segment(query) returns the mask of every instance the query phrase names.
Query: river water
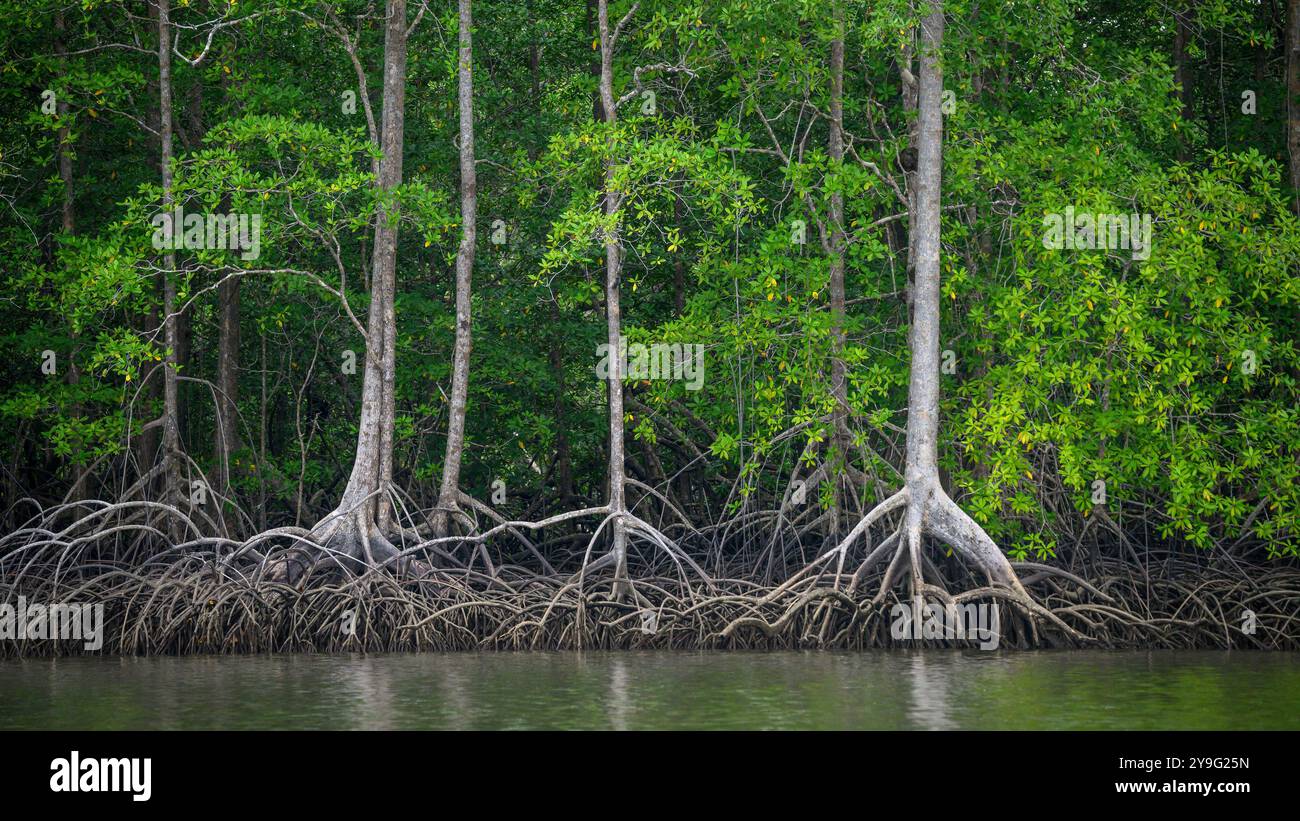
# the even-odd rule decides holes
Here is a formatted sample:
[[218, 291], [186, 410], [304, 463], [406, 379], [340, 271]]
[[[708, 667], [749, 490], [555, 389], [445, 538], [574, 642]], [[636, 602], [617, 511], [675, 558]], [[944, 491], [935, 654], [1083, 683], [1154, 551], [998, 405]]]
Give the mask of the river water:
[[0, 729], [1045, 729], [1300, 729], [1300, 654], [1228, 652], [988, 652], [956, 651], [729, 653], [515, 653], [163, 658], [73, 658], [0, 661]]

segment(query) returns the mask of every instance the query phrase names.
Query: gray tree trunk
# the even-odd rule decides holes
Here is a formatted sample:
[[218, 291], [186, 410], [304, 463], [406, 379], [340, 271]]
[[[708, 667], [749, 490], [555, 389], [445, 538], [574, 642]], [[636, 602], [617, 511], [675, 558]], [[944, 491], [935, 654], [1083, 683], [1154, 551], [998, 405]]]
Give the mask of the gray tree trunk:
[[[176, 292], [174, 277], [177, 257], [170, 247], [164, 255], [162, 272], [164, 344], [166, 348], [164, 360], [163, 497], [164, 504], [176, 504], [180, 495], [179, 432], [177, 361], [179, 345], [178, 324], [175, 312]], [[171, 165], [173, 157], [173, 96], [171, 63], [170, 0], [157, 0], [159, 41], [158, 45], [160, 163], [162, 186], [162, 206], [165, 214], [173, 210], [173, 175]], [[181, 226], [173, 226], [173, 236], [179, 236]]]
[[943, 121], [941, 108], [943, 91], [941, 59], [945, 18], [941, 0], [930, 0], [931, 13], [922, 21], [918, 110], [915, 206], [912, 222], [915, 274], [914, 279], [905, 481], [908, 496], [907, 535], [915, 591], [921, 585], [921, 533], [927, 528], [979, 565], [991, 579], [1024, 593], [1006, 557], [987, 534], [947, 496], [940, 485], [937, 459], [940, 383], [940, 328], [941, 310], [940, 279]]
[[841, 556], [854, 539], [887, 513], [905, 504], [906, 514], [897, 540], [892, 537], [881, 545], [897, 541], [898, 549], [886, 572], [877, 600], [891, 587], [904, 557], [911, 568], [911, 590], [918, 606], [925, 595], [921, 552], [923, 535], [929, 533], [951, 544], [955, 551], [980, 568], [991, 581], [1009, 589], [1022, 605], [1045, 614], [1026, 594], [1005, 555], [981, 527], [951, 500], [941, 486], [937, 459], [940, 383], [940, 277], [943, 123], [941, 110], [943, 87], [941, 57], [945, 17], [941, 0], [929, 0], [930, 13], [922, 21], [919, 47], [918, 116], [915, 131], [916, 172], [909, 178], [911, 213], [909, 253], [915, 269], [912, 290], [912, 317], [909, 335], [911, 352], [904, 488], [869, 512], [838, 546]]
[[917, 168], [914, 177], [914, 211], [911, 224], [914, 268], [913, 304], [905, 479], [909, 487], [937, 475], [937, 432], [938, 428], [940, 312], [940, 228], [943, 122], [940, 106], [943, 88], [942, 72], [938, 62], [943, 33], [943, 13], [941, 7], [934, 10], [922, 23], [917, 134]]
[[[395, 343], [396, 330], [394, 306], [397, 241], [397, 215], [392, 208], [382, 206], [377, 216], [372, 261], [371, 300], [367, 321], [367, 341], [358, 437], [352, 472], [337, 509], [315, 526], [316, 536], [336, 549], [370, 562], [390, 557], [395, 552], [385, 536], [391, 511], [387, 495], [392, 475], [392, 454], [394, 419]], [[388, 0], [386, 8], [381, 151], [377, 189], [388, 193], [401, 184], [402, 174], [407, 37], [406, 0]]]
[[447, 441], [438, 506], [434, 519], [435, 536], [446, 535], [449, 515], [458, 509], [457, 499], [464, 440], [472, 334], [471, 314], [472, 280], [476, 246], [477, 189], [474, 136], [473, 91], [472, 0], [459, 0], [459, 50], [458, 87], [460, 130], [459, 152], [462, 235], [456, 261], [456, 330]]
[[[614, 596], [620, 599], [625, 593], [627, 532], [621, 515], [626, 511], [625, 492], [625, 462], [623, 390], [620, 340], [621, 332], [620, 286], [622, 257], [622, 250], [618, 219], [621, 197], [615, 183], [617, 164], [611, 155], [606, 161], [603, 211], [606, 219], [604, 238], [606, 261], [606, 311], [610, 366], [607, 384], [609, 435], [608, 460], [608, 505], [615, 518], [612, 524], [612, 548], [616, 563]], [[611, 131], [617, 120], [616, 103], [612, 88], [613, 56], [613, 31], [609, 21], [607, 0], [598, 0], [598, 26], [601, 63], [599, 86], [600, 106]]]
[[[843, 356], [845, 341], [845, 254], [844, 207], [842, 193], [831, 193], [829, 209], [830, 249], [829, 293], [832, 328], [831, 392], [833, 403], [830, 461], [835, 479], [831, 516], [831, 534], [838, 540], [845, 492], [846, 461], [849, 441], [847, 420], [848, 398], [846, 365]], [[844, 38], [842, 6], [837, 3], [834, 9], [836, 36], [831, 45], [830, 70], [830, 123], [828, 143], [828, 157], [837, 170], [844, 157], [843, 109]]]

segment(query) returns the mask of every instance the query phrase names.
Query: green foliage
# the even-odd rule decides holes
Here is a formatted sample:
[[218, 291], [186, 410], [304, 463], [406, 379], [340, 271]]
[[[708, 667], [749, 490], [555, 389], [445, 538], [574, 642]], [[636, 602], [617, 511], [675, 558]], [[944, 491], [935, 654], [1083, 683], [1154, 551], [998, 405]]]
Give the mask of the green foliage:
[[[631, 342], [703, 345], [706, 377], [699, 391], [678, 380], [626, 380], [629, 453], [642, 480], [681, 476], [704, 517], [779, 504], [793, 470], [815, 468], [833, 436], [832, 358], [844, 359], [852, 440], [845, 458], [873, 490], [898, 485], [907, 399], [907, 158], [912, 120], [899, 67], [911, 52], [918, 10], [906, 0], [643, 1], [622, 32], [614, 60], [615, 97], [628, 97], [614, 125], [593, 118], [595, 37], [581, 3], [479, 1], [474, 55], [479, 211], [465, 491], [483, 499], [504, 478], [519, 509], [561, 491], [595, 502], [604, 494], [605, 386], [593, 375], [604, 328], [604, 233], [617, 227], [624, 245], [623, 328]], [[1001, 3], [950, 2], [943, 66], [954, 108], [945, 116], [943, 342], [956, 367], [943, 377], [942, 463], [962, 503], [1015, 558], [1049, 558], [1096, 508], [1096, 482], [1104, 482], [1108, 517], [1171, 544], [1208, 548], [1245, 538], [1275, 557], [1300, 555], [1300, 397], [1297, 386], [1300, 229], [1287, 186], [1279, 20], [1263, 3], [1199, 2], [1190, 59], [1192, 109], [1186, 117], [1172, 77], [1170, 11], [1109, 0], [1011, 0]], [[378, 117], [383, 28], [367, 3], [247, 2], [205, 10], [174, 2], [182, 55], [197, 57], [213, 17], [259, 16], [216, 31], [199, 67], [176, 57], [176, 201], [189, 212], [257, 215], [262, 254], [249, 260], [236, 250], [182, 249], [173, 275], [187, 331], [181, 365], [185, 448], [210, 470], [219, 283], [240, 282], [238, 495], [261, 503], [270, 522], [297, 522], [336, 497], [355, 444], [360, 375], [341, 371], [345, 351], [362, 358], [373, 222], [382, 205], [400, 205], [396, 477], [413, 496], [435, 493], [442, 461], [455, 319], [453, 265], [460, 237], [457, 198], [456, 16], [432, 6], [413, 30], [407, 81], [405, 183], [384, 203], [374, 192], [374, 146], [355, 70], [338, 32], [351, 37]], [[0, 4], [0, 238], [7, 255], [0, 291], [0, 431], [14, 448], [5, 493], [61, 497], [78, 468], [100, 462], [122, 476], [129, 438], [160, 413], [159, 253], [151, 241], [161, 195], [155, 134], [157, 66], [150, 20], [108, 0], [66, 8], [65, 59], [55, 56], [51, 2]], [[1151, 215], [1154, 241], [1147, 259], [1122, 249], [1063, 251], [1044, 247], [1044, 218], [1066, 211]], [[844, 203], [846, 316], [837, 348], [826, 218], [837, 201]], [[829, 152], [830, 42], [844, 38], [844, 160]], [[75, 231], [61, 228], [60, 129], [73, 162]], [[607, 163], [623, 202], [611, 219], [601, 209]], [[835, 497], [825, 482], [808, 499], [825, 508]], [[1258, 99], [1256, 114], [1240, 113], [1245, 89]], [[44, 351], [56, 352], [57, 373], [41, 372]], [[42, 110], [48, 88], [67, 110]]]

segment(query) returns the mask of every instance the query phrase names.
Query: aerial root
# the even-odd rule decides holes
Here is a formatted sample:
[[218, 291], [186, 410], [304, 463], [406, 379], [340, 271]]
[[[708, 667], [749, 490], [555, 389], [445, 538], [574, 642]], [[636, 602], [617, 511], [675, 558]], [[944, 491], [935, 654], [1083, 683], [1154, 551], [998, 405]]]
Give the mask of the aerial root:
[[[429, 564], [427, 558], [446, 544], [427, 541], [401, 546], [367, 533], [368, 545], [346, 544], [352, 523], [325, 532], [280, 527], [242, 540], [189, 532], [184, 542], [170, 543], [167, 530], [188, 530], [186, 514], [147, 502], [91, 503], [34, 512], [19, 530], [0, 536], [0, 603], [103, 604], [104, 642], [100, 652], [130, 654], [516, 649], [863, 648], [917, 645], [892, 637], [891, 610], [920, 599], [946, 609], [980, 601], [1008, 605], [1009, 617], [1001, 620], [1002, 647], [1078, 644], [1182, 648], [1205, 647], [1300, 648], [1300, 571], [1288, 565], [1200, 565], [1172, 556], [1139, 574], [1123, 553], [1095, 558], [1086, 579], [1075, 569], [1039, 562], [1017, 563], [1019, 589], [996, 578], [970, 583], [980, 545], [962, 544], [962, 520], [947, 514], [926, 532], [955, 547], [951, 560], [919, 553], [921, 567], [914, 567], [905, 493], [882, 502], [853, 538], [878, 528], [888, 535], [878, 544], [842, 543], [777, 584], [702, 569], [700, 555], [716, 548], [710, 543], [676, 541], [634, 514], [618, 513], [629, 537], [627, 595], [618, 601], [598, 579], [608, 579], [616, 561], [609, 552], [596, 550], [617, 516], [604, 507], [575, 511], [535, 522], [502, 522], [468, 539], [481, 540], [580, 524], [585, 549], [549, 552], [557, 574], [502, 561], [492, 568]], [[0, 656], [85, 653], [83, 641], [0, 640]], [[292, 580], [268, 571], [287, 559], [297, 562]], [[1251, 611], [1253, 632], [1242, 632], [1244, 611]], [[952, 645], [946, 640], [925, 640], [924, 645]]]

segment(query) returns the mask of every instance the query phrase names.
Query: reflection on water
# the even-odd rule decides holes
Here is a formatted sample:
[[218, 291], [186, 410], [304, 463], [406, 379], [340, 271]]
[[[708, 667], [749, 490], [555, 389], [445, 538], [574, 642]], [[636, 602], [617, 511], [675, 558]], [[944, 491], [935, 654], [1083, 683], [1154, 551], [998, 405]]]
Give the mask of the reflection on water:
[[0, 662], [0, 728], [107, 729], [337, 728], [376, 729], [750, 729], [932, 729], [1097, 728], [1300, 729], [1300, 654], [1201, 652], [1079, 652], [987, 653], [974, 650], [846, 653], [536, 653], [17, 660]]
[[960, 678], [962, 665], [960, 655], [941, 666], [925, 653], [917, 653], [911, 658], [907, 675], [910, 685], [911, 706], [909, 710], [909, 716], [918, 728], [930, 730], [950, 730], [959, 728], [949, 715], [949, 685], [952, 678]]

